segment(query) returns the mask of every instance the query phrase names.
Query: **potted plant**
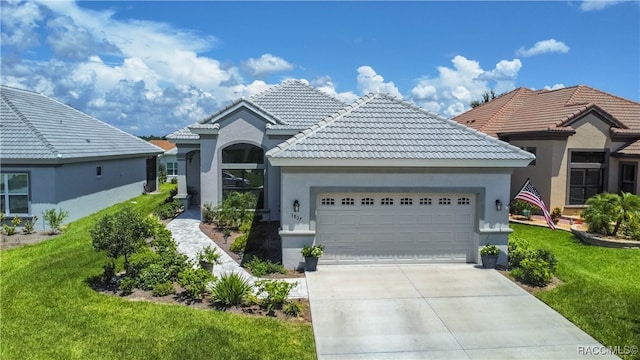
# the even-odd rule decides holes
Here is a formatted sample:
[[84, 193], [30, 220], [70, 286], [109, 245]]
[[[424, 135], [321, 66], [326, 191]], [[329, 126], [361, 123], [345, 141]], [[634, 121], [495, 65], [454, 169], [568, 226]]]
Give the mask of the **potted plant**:
[[500, 249], [495, 245], [488, 244], [483, 246], [480, 251], [483, 267], [491, 269], [495, 268], [500, 252]]
[[217, 250], [209, 245], [200, 252], [197, 255], [198, 260], [201, 267], [209, 271], [213, 271], [213, 266], [220, 263], [220, 255]]
[[562, 216], [562, 209], [558, 207], [554, 207], [551, 212], [550, 215], [551, 219], [554, 224], [557, 224]]
[[311, 246], [304, 246], [301, 251], [302, 256], [305, 258], [305, 271], [316, 271], [317, 267], [318, 259], [323, 255], [324, 245], [313, 245]]

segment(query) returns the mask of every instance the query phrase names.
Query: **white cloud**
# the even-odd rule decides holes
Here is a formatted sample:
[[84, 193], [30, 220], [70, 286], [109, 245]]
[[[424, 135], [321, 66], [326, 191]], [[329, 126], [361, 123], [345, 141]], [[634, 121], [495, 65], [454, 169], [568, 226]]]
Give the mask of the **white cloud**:
[[332, 80], [329, 76], [324, 76], [317, 78], [311, 82], [311, 86], [312, 86], [327, 94], [337, 98], [347, 103], [351, 103], [360, 97], [352, 91], [338, 93], [336, 89], [335, 85]]
[[288, 71], [293, 69], [293, 65], [288, 62], [282, 58], [266, 53], [268, 54], [264, 54], [259, 58], [251, 58], [243, 62], [243, 69], [251, 75], [256, 77], [260, 77], [271, 74], [284, 71]]
[[555, 84], [552, 86], [545, 86], [544, 89], [548, 90], [552, 90], [561, 89], [567, 87], [563, 84]]
[[515, 81], [522, 65], [519, 59], [499, 61], [492, 70], [484, 70], [477, 61], [468, 59], [463, 56], [457, 55], [451, 61], [454, 67], [450, 68], [442, 66], [438, 68], [439, 76], [434, 78], [424, 77], [419, 80], [410, 92], [410, 99], [421, 107], [448, 117], [453, 117], [468, 109], [472, 101], [481, 99], [483, 92], [493, 90], [498, 94], [512, 90], [515, 86]]
[[384, 78], [380, 75], [379, 76], [371, 66], [362, 66], [357, 69], [358, 74], [357, 78], [358, 86], [358, 90], [363, 94], [374, 92], [385, 93], [395, 97], [402, 97], [400, 92], [393, 82], [384, 82]]
[[613, 0], [584, 0], [580, 5], [580, 9], [585, 12], [590, 11], [596, 11], [601, 10], [614, 5], [624, 2], [625, 1]]
[[3, 46], [10, 45], [14, 46], [18, 49], [23, 50], [39, 44], [38, 36], [36, 30], [38, 21], [42, 20], [43, 16], [39, 8], [36, 4], [28, 2], [24, 3], [19, 3], [3, 2], [0, 16], [1, 30], [0, 38]]
[[520, 56], [527, 57], [534, 56], [546, 53], [565, 53], [569, 52], [570, 48], [566, 44], [561, 41], [558, 41], [554, 39], [549, 39], [547, 40], [539, 41], [535, 43], [533, 47], [526, 49], [523, 47], [517, 50], [516, 54]]

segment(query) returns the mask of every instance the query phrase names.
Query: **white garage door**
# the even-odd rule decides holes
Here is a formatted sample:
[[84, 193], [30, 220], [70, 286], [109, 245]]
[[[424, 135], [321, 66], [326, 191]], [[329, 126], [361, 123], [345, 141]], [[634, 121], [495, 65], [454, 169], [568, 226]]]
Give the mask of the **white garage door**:
[[325, 193], [318, 196], [316, 218], [316, 243], [325, 245], [325, 254], [319, 261], [324, 264], [335, 263], [369, 263], [458, 262], [472, 262], [475, 198], [474, 194], [368, 193]]

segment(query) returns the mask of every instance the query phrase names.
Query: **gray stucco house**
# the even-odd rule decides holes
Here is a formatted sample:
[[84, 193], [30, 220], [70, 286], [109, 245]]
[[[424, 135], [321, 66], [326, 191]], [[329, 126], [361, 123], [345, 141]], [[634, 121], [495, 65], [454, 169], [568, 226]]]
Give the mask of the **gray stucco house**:
[[511, 173], [514, 168], [524, 167], [535, 158], [532, 154], [474, 130], [384, 94], [369, 94], [349, 105], [299, 81], [286, 81], [248, 99], [239, 99], [218, 112], [166, 137], [177, 145], [179, 197], [188, 198], [187, 187], [195, 189], [193, 203], [210, 203], [216, 205], [229, 193], [235, 191], [250, 191], [259, 196], [259, 207], [264, 219], [280, 221], [283, 264], [288, 267], [298, 267], [302, 259], [299, 249], [312, 243], [325, 245], [325, 254], [320, 260], [320, 264], [443, 262], [478, 262], [478, 248], [486, 243], [498, 244], [503, 252], [500, 261], [506, 262], [508, 227], [508, 208]]
[[152, 192], [157, 187], [156, 164], [157, 155], [163, 152], [160, 148], [44, 95], [1, 85], [0, 90], [0, 202], [1, 210], [9, 220], [15, 216], [27, 219], [37, 216], [42, 219], [42, 211], [54, 208], [62, 208], [70, 213], [67, 221], [72, 221], [141, 194], [145, 187]]

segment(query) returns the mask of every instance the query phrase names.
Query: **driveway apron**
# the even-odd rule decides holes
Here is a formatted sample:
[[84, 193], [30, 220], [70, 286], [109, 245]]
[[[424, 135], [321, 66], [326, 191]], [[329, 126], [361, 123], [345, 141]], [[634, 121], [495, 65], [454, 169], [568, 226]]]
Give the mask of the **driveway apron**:
[[[318, 359], [574, 359], [586, 359], [585, 351], [603, 346], [552, 309], [495, 271], [482, 269], [472, 264], [430, 264], [426, 265], [326, 265], [306, 274]], [[598, 359], [609, 358], [598, 354]]]

